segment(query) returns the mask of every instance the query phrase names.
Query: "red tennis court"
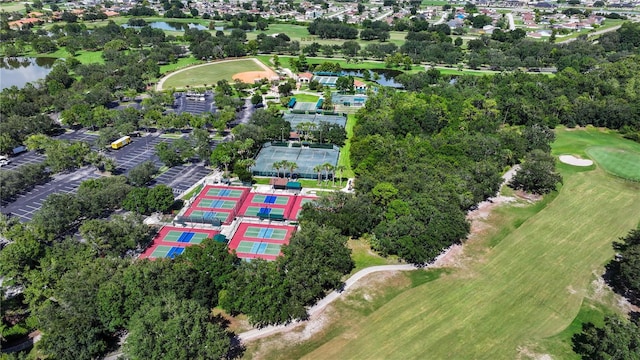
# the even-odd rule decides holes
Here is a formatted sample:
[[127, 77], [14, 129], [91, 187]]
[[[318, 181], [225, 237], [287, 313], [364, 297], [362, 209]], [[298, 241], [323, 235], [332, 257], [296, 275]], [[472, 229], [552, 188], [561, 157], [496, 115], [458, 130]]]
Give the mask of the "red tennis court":
[[247, 197], [250, 192], [250, 188], [246, 187], [218, 186], [212, 185], [206, 185], [194, 200], [190, 203], [189, 207], [183, 216], [190, 222], [218, 224], [217, 221], [222, 224], [229, 224], [237, 214], [243, 202]]
[[274, 225], [268, 225], [249, 223], [241, 223], [229, 244], [229, 248], [236, 251], [237, 257], [245, 259], [251, 259], [258, 258], [268, 260], [275, 260], [281, 253], [281, 246], [288, 244], [291, 237], [296, 230], [296, 226]]
[[168, 257], [172, 258], [182, 253], [187, 246], [201, 243], [208, 238], [212, 238], [221, 232], [214, 230], [177, 227], [164, 226], [154, 239], [151, 245], [139, 258], [143, 259], [147, 258], [151, 259]]
[[251, 193], [243, 203], [237, 215], [251, 217], [256, 217], [264, 219], [285, 220], [297, 220], [301, 206], [307, 201], [312, 201], [316, 197], [311, 197], [283, 194], [271, 194]]

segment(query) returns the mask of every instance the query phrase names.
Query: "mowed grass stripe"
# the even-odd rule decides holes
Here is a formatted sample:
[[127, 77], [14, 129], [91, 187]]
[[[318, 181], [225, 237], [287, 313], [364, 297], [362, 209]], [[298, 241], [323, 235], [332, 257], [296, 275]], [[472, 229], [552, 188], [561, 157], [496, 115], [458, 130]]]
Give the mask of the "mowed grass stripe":
[[[610, 241], [637, 224], [638, 218], [629, 215], [640, 213], [640, 199], [637, 187], [632, 191], [620, 181], [615, 180], [607, 182], [602, 174], [583, 173], [570, 180], [556, 200], [496, 246], [487, 263], [470, 270], [472, 274], [457, 274], [470, 277], [448, 276], [402, 294], [370, 316], [367, 322], [348, 335], [356, 338], [348, 342], [332, 341], [310, 354], [308, 358], [414, 358], [428, 355], [432, 359], [453, 358], [515, 358], [518, 346], [550, 336], [563, 330], [577, 314], [584, 292], [570, 293], [570, 289], [581, 290], [586, 287], [593, 270], [612, 256]], [[597, 176], [601, 181], [594, 183], [583, 178]], [[581, 226], [586, 220], [591, 226]]]
[[353, 326], [307, 355], [311, 359], [352, 359], [356, 358], [383, 359], [429, 358], [434, 359], [454, 358], [459, 359], [517, 359], [519, 348], [535, 345], [540, 340], [560, 332], [570, 324], [578, 312], [593, 272], [602, 270], [602, 266], [613, 254], [611, 242], [637, 225], [640, 218], [640, 185], [611, 177], [600, 169], [588, 172], [568, 173], [565, 178], [565, 184], [556, 198], [541, 211], [531, 217], [486, 253], [483, 261], [473, 262], [465, 269], [402, 293], [367, 317], [351, 322]]
[[166, 89], [175, 88], [184, 88], [188, 85], [193, 86], [215, 85], [219, 80], [227, 80], [232, 83], [232, 76], [237, 73], [252, 71], [262, 71], [264, 70], [251, 59], [245, 59], [243, 60], [231, 61], [207, 64], [208, 65], [194, 67], [180, 72], [177, 72], [167, 78], [162, 87]]

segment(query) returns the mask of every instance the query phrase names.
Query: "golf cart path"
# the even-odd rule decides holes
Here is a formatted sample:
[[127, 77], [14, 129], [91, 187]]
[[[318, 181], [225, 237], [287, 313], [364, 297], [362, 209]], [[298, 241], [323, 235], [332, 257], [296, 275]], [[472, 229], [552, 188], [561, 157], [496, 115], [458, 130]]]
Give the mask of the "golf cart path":
[[[327, 306], [340, 297], [348, 289], [364, 277], [375, 272], [392, 271], [409, 271], [419, 269], [416, 266], [408, 264], [401, 264], [399, 265], [385, 265], [366, 268], [359, 271], [350, 277], [345, 283], [345, 285], [341, 291], [333, 291], [308, 310], [309, 319], [313, 317], [319, 313]], [[259, 329], [255, 329], [238, 334], [238, 338], [244, 342], [253, 340], [283, 331], [289, 330], [299, 325], [303, 321], [297, 321], [286, 325], [274, 326], [270, 326]]]
[[[401, 271], [413, 271], [411, 270], [434, 268], [445, 266], [449, 259], [461, 250], [461, 245], [454, 244], [441, 253], [436, 259], [425, 266], [419, 267], [410, 264], [386, 265], [369, 267], [361, 270], [351, 276], [345, 283], [344, 287], [339, 291], [334, 290], [308, 310], [309, 321], [314, 319], [323, 309], [336, 300], [357, 282], [366, 276], [378, 272]], [[291, 330], [306, 321], [296, 321], [286, 325], [269, 326], [259, 329], [254, 329], [238, 334], [238, 338], [243, 342], [251, 341], [280, 332]], [[469, 212], [468, 217], [473, 222], [474, 214], [488, 210], [489, 212], [506, 197], [502, 196], [498, 193], [492, 198], [480, 203], [477, 209]], [[502, 180], [501, 187], [508, 183], [519, 169], [519, 165], [515, 165], [502, 175]]]
[[209, 62], [202, 64], [190, 66], [181, 69], [171, 73], [165, 76], [159, 80], [156, 86], [156, 91], [162, 91], [164, 82], [169, 78], [184, 71], [190, 70], [191, 69], [210, 65], [215, 64], [231, 62], [248, 60], [252, 60], [260, 67], [265, 71], [269, 71], [273, 72], [273, 70], [255, 58], [241, 58], [237, 59], [234, 59]]

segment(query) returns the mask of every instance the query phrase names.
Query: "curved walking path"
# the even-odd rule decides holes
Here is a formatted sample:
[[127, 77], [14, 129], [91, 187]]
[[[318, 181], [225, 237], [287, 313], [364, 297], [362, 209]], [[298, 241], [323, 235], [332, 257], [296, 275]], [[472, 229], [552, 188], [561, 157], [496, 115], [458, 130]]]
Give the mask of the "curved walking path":
[[[451, 250], [456, 245], [452, 245], [443, 252], [431, 262], [423, 267], [408, 264], [375, 266], [366, 268], [359, 271], [346, 280], [344, 287], [339, 291], [333, 291], [324, 298], [319, 301], [312, 307], [308, 311], [309, 319], [320, 313], [325, 308], [334, 301], [338, 299], [343, 293], [361, 279], [370, 274], [378, 272], [391, 271], [408, 271], [420, 269], [425, 269], [440, 266], [440, 260], [444, 258]], [[238, 338], [244, 342], [254, 340], [280, 332], [290, 330], [304, 321], [296, 321], [286, 325], [274, 326], [270, 326], [259, 329], [254, 329], [238, 334]], [[508, 183], [519, 169], [520, 165], [515, 165], [501, 176], [503, 180], [500, 186], [501, 187]], [[495, 196], [479, 204], [478, 208], [475, 212], [480, 212], [483, 208], [488, 207], [493, 203], [492, 199], [497, 199], [501, 197], [499, 191]]]
[[156, 91], [162, 91], [164, 82], [169, 78], [175, 75], [188, 70], [209, 65], [222, 63], [239, 61], [248, 60], [252, 60], [265, 71], [274, 72], [273, 70], [255, 58], [240, 58], [236, 59], [223, 60], [219, 61], [208, 62], [204, 64], [200, 64], [186, 67], [182, 69], [178, 70], [167, 75], [160, 79], [156, 85]]
[[[315, 316], [327, 306], [337, 299], [348, 289], [364, 277], [375, 272], [392, 271], [408, 271], [420, 269], [414, 265], [404, 264], [402, 265], [387, 265], [370, 267], [359, 271], [350, 277], [345, 283], [345, 285], [341, 291], [333, 291], [308, 310], [309, 318]], [[274, 326], [270, 326], [259, 329], [255, 329], [238, 334], [238, 338], [244, 342], [257, 339], [283, 331], [289, 330], [299, 325], [303, 321], [297, 321], [286, 325]]]

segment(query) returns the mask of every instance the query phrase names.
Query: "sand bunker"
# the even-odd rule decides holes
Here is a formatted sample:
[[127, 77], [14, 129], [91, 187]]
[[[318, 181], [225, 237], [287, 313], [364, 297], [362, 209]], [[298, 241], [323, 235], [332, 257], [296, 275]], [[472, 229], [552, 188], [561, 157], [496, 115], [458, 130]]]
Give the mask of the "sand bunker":
[[277, 74], [272, 71], [248, 71], [250, 72], [245, 72], [234, 74], [231, 79], [235, 80], [238, 79], [245, 83], [253, 84], [256, 81], [265, 78], [268, 80], [272, 80], [274, 77], [277, 78]]
[[590, 166], [594, 163], [593, 162], [592, 160], [578, 158], [572, 155], [561, 155], [560, 157], [559, 155], [559, 160], [564, 163], [575, 166]]

